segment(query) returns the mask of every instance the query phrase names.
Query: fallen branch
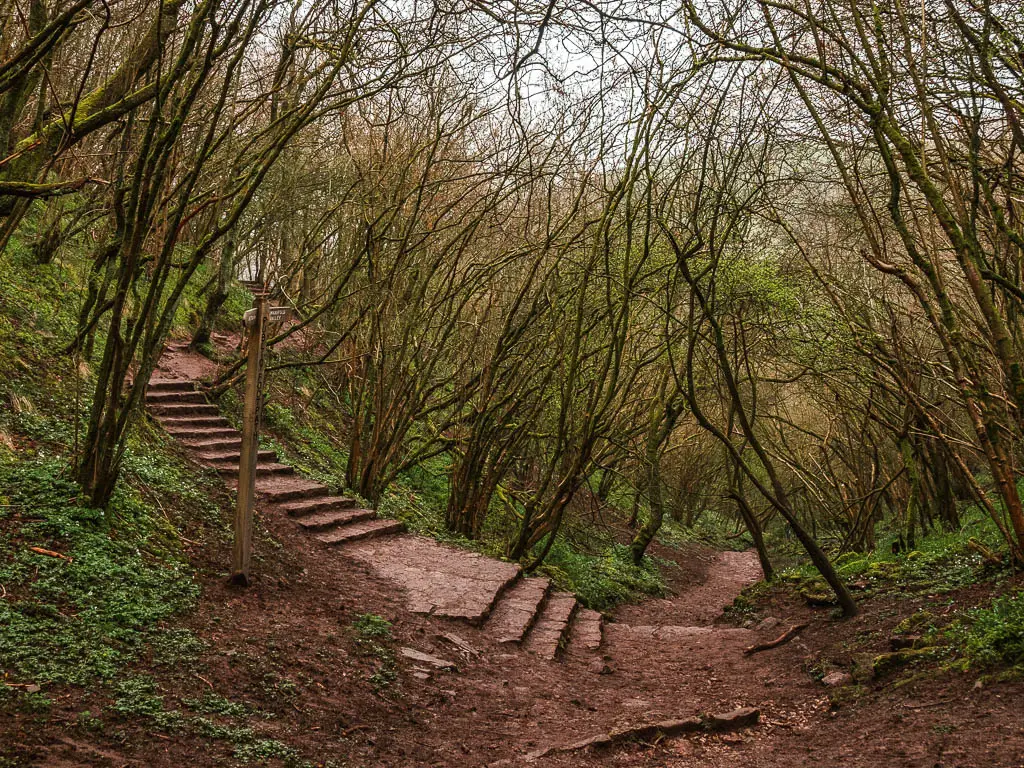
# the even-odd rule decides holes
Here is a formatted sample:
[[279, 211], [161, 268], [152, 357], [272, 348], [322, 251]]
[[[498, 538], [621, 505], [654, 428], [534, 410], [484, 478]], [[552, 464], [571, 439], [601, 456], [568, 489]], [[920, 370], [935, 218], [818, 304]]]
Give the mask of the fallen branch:
[[[697, 717], [646, 724], [594, 735], [580, 741], [561, 746], [550, 746], [522, 756], [521, 762], [531, 763], [545, 757], [587, 750], [594, 751], [633, 742], [656, 744], [664, 740], [697, 733], [725, 733], [755, 726], [760, 720], [760, 711], [750, 706], [724, 713], [714, 714], [701, 718]], [[509, 768], [520, 763], [507, 759], [490, 764], [489, 768]]]
[[58, 558], [72, 563], [73, 559], [67, 555], [40, 547], [32, 546], [28, 548], [34, 552], [43, 555]]
[[771, 641], [754, 645], [747, 648], [743, 651], [744, 655], [748, 655], [777, 647], [791, 640], [800, 634], [809, 624], [804, 623], [793, 626], [777, 638]]
[[206, 678], [202, 676], [197, 673], [194, 673], [194, 676], [203, 682], [208, 685], [211, 690], [214, 690], [214, 686], [212, 682]]
[[1002, 565], [1002, 557], [998, 553], [994, 552], [985, 546], [976, 539], [972, 537], [967, 540], [968, 548], [976, 552], [988, 563], [995, 565]]

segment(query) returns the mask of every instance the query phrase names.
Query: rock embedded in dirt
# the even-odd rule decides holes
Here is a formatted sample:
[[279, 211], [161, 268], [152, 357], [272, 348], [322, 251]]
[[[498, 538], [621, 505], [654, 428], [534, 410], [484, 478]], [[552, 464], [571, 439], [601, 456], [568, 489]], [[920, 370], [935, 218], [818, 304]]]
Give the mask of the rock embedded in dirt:
[[853, 656], [853, 662], [852, 675], [855, 681], [859, 683], [865, 683], [870, 681], [875, 677], [874, 655], [869, 653], [860, 653]]
[[852, 675], [843, 671], [836, 671], [827, 675], [822, 678], [822, 683], [829, 687], [839, 687], [853, 683], [854, 679]]
[[419, 663], [426, 664], [436, 669], [441, 670], [458, 671], [455, 663], [417, 650], [412, 648], [404, 647], [400, 649], [400, 653], [403, 657]]
[[477, 657], [481, 654], [477, 649], [472, 646], [468, 641], [452, 632], [447, 632], [437, 635], [436, 637], [449, 643], [459, 650], [467, 657]]
[[704, 723], [708, 730], [719, 732], [752, 726], [758, 723], [760, 716], [760, 712], [757, 708], [749, 707], [744, 707], [725, 713], [710, 715]]
[[890, 637], [889, 642], [891, 650], [896, 651], [919, 648], [922, 641], [922, 636], [918, 634], [910, 635], [898, 635]]
[[598, 660], [591, 663], [587, 668], [593, 673], [599, 675], [609, 675], [614, 673], [614, 668], [608, 663], [604, 661]]
[[769, 616], [763, 619], [760, 623], [756, 625], [755, 630], [760, 632], [763, 631], [769, 631], [775, 628], [781, 623], [778, 618]]

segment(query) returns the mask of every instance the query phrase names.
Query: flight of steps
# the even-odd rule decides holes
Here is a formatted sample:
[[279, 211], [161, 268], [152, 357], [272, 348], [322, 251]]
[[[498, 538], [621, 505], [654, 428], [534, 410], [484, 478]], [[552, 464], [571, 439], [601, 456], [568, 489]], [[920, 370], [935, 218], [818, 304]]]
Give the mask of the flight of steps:
[[582, 608], [571, 593], [553, 591], [549, 580], [542, 577], [521, 577], [499, 595], [484, 625], [484, 630], [497, 642], [520, 647], [547, 660], [555, 660], [570, 641], [588, 650], [595, 651], [601, 647], [603, 618], [599, 612]]
[[[278, 462], [276, 452], [260, 449], [257, 459], [256, 491], [258, 500], [268, 505], [277, 505], [302, 528], [324, 543], [334, 545], [403, 531], [405, 526], [398, 521], [378, 518], [373, 510], [361, 509], [355, 499], [332, 495], [326, 486], [299, 477], [291, 466]], [[198, 459], [228, 478], [238, 478], [242, 436], [195, 387], [195, 383], [186, 379], [153, 379], [148, 385], [146, 397], [147, 408], [170, 434], [186, 444]]]
[[[451, 592], [452, 578], [474, 574], [473, 587], [477, 607], [465, 616], [458, 612], [429, 611], [437, 616], [462, 617], [476, 625], [497, 642], [522, 649], [545, 659], [556, 660], [570, 642], [577, 648], [596, 652], [602, 645], [602, 614], [581, 607], [571, 593], [555, 591], [547, 577], [525, 577], [516, 565], [514, 572], [497, 580], [479, 579], [476, 575], [485, 567], [477, 554], [447, 551], [443, 554], [456, 561], [448, 575], [431, 554], [427, 566], [435, 593]], [[373, 510], [361, 508], [354, 499], [333, 495], [327, 487], [298, 475], [291, 466], [278, 462], [274, 451], [262, 450], [258, 452], [256, 492], [262, 508], [281, 512], [318, 540], [329, 545], [353, 544], [347, 551], [363, 546], [377, 546], [376, 539], [404, 531], [400, 521], [378, 518]], [[146, 396], [147, 409], [171, 435], [183, 442], [201, 462], [215, 469], [229, 480], [237, 479], [242, 436], [196, 388], [194, 380], [159, 378], [150, 380]], [[401, 556], [388, 567], [403, 568]], [[388, 547], [391, 539], [380, 538], [380, 546]], [[370, 538], [375, 542], [354, 544]]]

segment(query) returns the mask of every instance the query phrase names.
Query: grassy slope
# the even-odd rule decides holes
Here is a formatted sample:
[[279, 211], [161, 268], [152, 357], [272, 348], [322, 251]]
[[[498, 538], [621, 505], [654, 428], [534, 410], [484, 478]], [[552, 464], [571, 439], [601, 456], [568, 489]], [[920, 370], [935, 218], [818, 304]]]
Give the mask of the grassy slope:
[[[0, 710], [44, 724], [56, 698], [67, 699], [69, 690], [81, 690], [110, 702], [105, 708], [80, 711], [77, 726], [84, 732], [101, 732], [108, 722], [148, 720], [166, 729], [183, 715], [164, 712], [163, 697], [148, 672], [191, 664], [204, 649], [204, 643], [180, 622], [198, 605], [200, 575], [186, 548], [227, 541], [230, 501], [219, 478], [186, 461], [172, 441], [142, 417], [132, 428], [121, 482], [106, 511], [84, 505], [71, 470], [92, 386], [90, 364], [59, 353], [71, 339], [84, 288], [83, 264], [58, 260], [47, 266], [36, 265], [15, 239], [0, 274], [0, 489]], [[259, 737], [240, 720], [229, 727], [197, 715], [193, 728], [208, 723], [208, 737], [229, 741], [238, 760], [293, 757], [286, 747]], [[214, 709], [240, 718], [238, 706], [215, 698], [192, 706], [200, 715]], [[191, 293], [178, 310], [181, 322], [190, 322], [202, 302]], [[14, 746], [0, 743], [0, 765], [18, 765], [20, 759]]]

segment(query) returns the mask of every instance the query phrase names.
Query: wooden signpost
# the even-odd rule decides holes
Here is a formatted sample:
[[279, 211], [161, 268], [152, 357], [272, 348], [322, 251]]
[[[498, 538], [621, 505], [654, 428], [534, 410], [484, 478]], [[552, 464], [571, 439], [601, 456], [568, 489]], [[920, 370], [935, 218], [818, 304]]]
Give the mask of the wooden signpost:
[[254, 310], [246, 313], [245, 322], [249, 330], [249, 338], [238, 484], [237, 503], [234, 522], [234, 541], [230, 582], [244, 587], [250, 585], [251, 542], [259, 431], [262, 412], [263, 357], [268, 317], [266, 295], [258, 294], [255, 298]]

